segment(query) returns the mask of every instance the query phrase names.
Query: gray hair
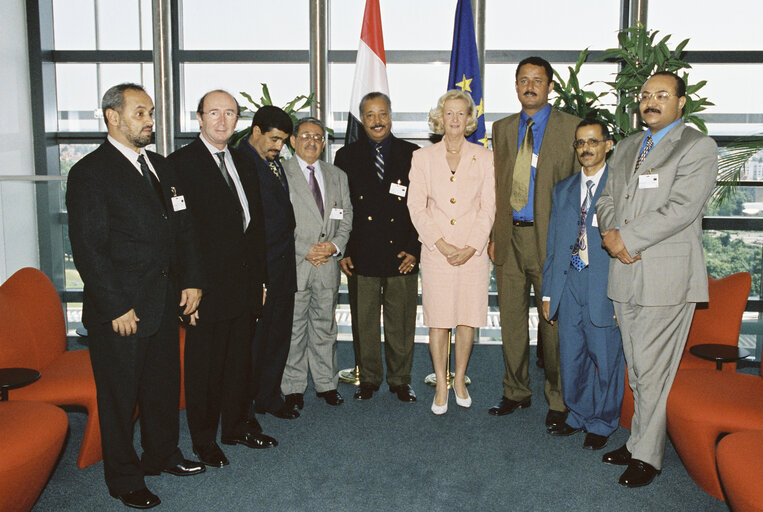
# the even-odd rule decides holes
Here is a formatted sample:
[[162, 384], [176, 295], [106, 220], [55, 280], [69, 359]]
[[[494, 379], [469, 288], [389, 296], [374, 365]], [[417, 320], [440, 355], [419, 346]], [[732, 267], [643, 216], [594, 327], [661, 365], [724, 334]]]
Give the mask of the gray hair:
[[359, 104], [359, 112], [362, 116], [363, 112], [363, 107], [366, 101], [367, 101], [379, 98], [383, 98], [387, 105], [387, 109], [391, 112], [391, 101], [388, 95], [384, 93], [378, 91], [374, 91], [366, 94], [361, 100]]
[[299, 119], [294, 123], [293, 134], [296, 136], [299, 132], [299, 127], [304, 124], [311, 123], [319, 126], [324, 136], [326, 135], [326, 129], [324, 123], [320, 120], [314, 117], [305, 117]]
[[106, 118], [106, 110], [111, 109], [121, 113], [121, 108], [124, 101], [124, 92], [127, 90], [134, 90], [146, 93], [145, 89], [140, 85], [133, 83], [122, 83], [111, 87], [107, 90], [102, 99], [101, 106], [104, 118]]

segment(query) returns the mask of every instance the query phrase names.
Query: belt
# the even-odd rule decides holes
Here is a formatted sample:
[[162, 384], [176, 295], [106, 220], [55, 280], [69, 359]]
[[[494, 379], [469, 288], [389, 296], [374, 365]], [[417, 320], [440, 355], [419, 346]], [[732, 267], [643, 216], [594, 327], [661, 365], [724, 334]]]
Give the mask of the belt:
[[523, 227], [530, 227], [534, 225], [533, 221], [532, 221], [513, 220], [512, 222], [514, 226]]

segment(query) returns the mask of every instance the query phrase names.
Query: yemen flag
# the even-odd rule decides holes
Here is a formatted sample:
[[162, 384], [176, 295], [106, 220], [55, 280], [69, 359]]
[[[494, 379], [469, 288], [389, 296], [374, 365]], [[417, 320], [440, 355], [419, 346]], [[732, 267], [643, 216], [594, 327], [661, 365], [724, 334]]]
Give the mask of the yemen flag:
[[383, 39], [379, 0], [367, 0], [366, 3], [359, 47], [357, 54], [355, 74], [351, 96], [345, 144], [348, 144], [366, 136], [360, 120], [359, 104], [361, 100], [368, 92], [381, 92], [389, 96], [389, 91], [386, 70], [386, 62]]
[[471, 0], [458, 0], [454, 25], [454, 32], [448, 83], [448, 90], [457, 88], [470, 94], [477, 108], [477, 116], [478, 126], [475, 132], [466, 139], [472, 142], [488, 147], [488, 140], [486, 136], [483, 97], [478, 57], [471, 4]]

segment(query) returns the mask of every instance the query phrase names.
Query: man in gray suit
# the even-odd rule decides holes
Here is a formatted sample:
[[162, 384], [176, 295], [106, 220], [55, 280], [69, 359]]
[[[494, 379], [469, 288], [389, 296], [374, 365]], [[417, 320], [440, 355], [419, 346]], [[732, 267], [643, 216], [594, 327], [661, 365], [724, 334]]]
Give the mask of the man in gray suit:
[[339, 261], [343, 256], [352, 226], [352, 213], [347, 176], [340, 168], [318, 160], [325, 146], [325, 127], [319, 119], [309, 117], [299, 120], [295, 125], [291, 142], [296, 154], [284, 164], [296, 221], [295, 233], [297, 284], [290, 349], [281, 384], [287, 407], [303, 407], [308, 371], [311, 372], [317, 395], [331, 405], [340, 405], [344, 400], [337, 390], [336, 340], [337, 328], [335, 317], [339, 284]]
[[685, 125], [681, 119], [687, 87], [681, 78], [670, 72], [657, 72], [643, 85], [640, 95], [640, 114], [648, 129], [645, 133], [634, 134], [619, 143], [611, 159], [609, 177], [596, 208], [603, 246], [612, 257], [609, 270], [608, 296], [612, 299], [622, 335], [623, 347], [635, 403], [630, 437], [625, 445], [603, 456], [603, 463], [628, 466], [618, 482], [628, 488], [649, 485], [662, 466], [666, 434], [666, 401], [682, 355], [696, 303], [708, 301], [708, 286], [702, 246], [702, 213], [717, 178], [717, 147], [712, 139]]

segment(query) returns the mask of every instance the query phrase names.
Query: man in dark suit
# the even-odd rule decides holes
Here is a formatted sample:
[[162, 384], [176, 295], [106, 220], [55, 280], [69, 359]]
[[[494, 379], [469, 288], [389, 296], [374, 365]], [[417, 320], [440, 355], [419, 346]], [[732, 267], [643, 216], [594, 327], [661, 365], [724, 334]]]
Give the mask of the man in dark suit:
[[406, 199], [412, 153], [419, 147], [391, 135], [391, 106], [389, 96], [379, 92], [371, 92], [360, 101], [361, 120], [367, 137], [341, 148], [336, 155], [335, 164], [347, 173], [353, 209], [353, 224], [346, 256], [340, 263], [342, 270], [350, 279], [357, 275], [356, 295], [357, 309], [359, 341], [356, 357], [360, 371], [360, 386], [353, 397], [360, 400], [371, 398], [382, 382], [381, 336], [380, 313], [383, 304], [385, 351], [388, 387], [401, 401], [412, 402], [417, 398], [410, 384], [410, 371], [412, 367], [418, 287], [418, 263], [421, 247], [417, 233], [410, 220]]
[[195, 325], [188, 325], [185, 349], [185, 384], [187, 417], [194, 451], [205, 465], [216, 467], [227, 466], [228, 460], [216, 442], [218, 424], [222, 422], [221, 440], [225, 445], [240, 444], [253, 448], [267, 448], [278, 444], [271, 438], [261, 434], [261, 428], [255, 418], [247, 422], [247, 382], [253, 321], [262, 309], [262, 292], [265, 275], [265, 246], [264, 223], [257, 174], [227, 147], [227, 142], [235, 129], [239, 110], [237, 101], [225, 91], [215, 90], [204, 95], [198, 104], [197, 117], [202, 132], [195, 141], [170, 155], [169, 160], [175, 165], [200, 242], [205, 276], [205, 299], [198, 310]]
[[[488, 252], [495, 265], [501, 321], [503, 351], [506, 370], [503, 380], [503, 394], [498, 404], [489, 409], [490, 414], [500, 416], [531, 406], [531, 394], [528, 368], [529, 356], [529, 290], [533, 286], [536, 309], [541, 310], [542, 271], [544, 263], [553, 187], [555, 183], [573, 174], [576, 168], [575, 156], [571, 144], [579, 118], [554, 110], [548, 102], [548, 97], [554, 87], [552, 67], [541, 57], [529, 57], [518, 63], [515, 87], [523, 111], [495, 122], [493, 126], [493, 142], [496, 182], [496, 213], [491, 242], [488, 247]], [[537, 334], [542, 343], [545, 377], [544, 393], [549, 406], [545, 424], [548, 431], [564, 425], [567, 412], [562, 398], [559, 365], [559, 350], [556, 326], [540, 318]]]
[[251, 417], [256, 413], [269, 413], [279, 418], [292, 419], [299, 417], [299, 413], [291, 404], [287, 405], [281, 393], [280, 386], [290, 347], [295, 295], [297, 289], [294, 234], [295, 220], [286, 175], [279, 161], [280, 152], [286, 139], [292, 132], [293, 126], [291, 118], [280, 108], [273, 106], [263, 106], [253, 116], [251, 136], [238, 145], [237, 150], [244, 161], [253, 167], [258, 176], [265, 223], [267, 272], [267, 292], [262, 314], [257, 323], [252, 348], [252, 363], [250, 381], [250, 392], [253, 403]]
[[563, 398], [569, 412], [566, 422], [551, 433], [558, 436], [568, 436], [582, 430], [587, 432], [583, 445], [586, 449], [597, 450], [604, 447], [610, 434], [618, 428], [624, 388], [624, 360], [620, 333], [615, 319], [612, 301], [607, 296], [607, 281], [610, 257], [602, 247], [595, 208], [595, 203], [604, 188], [607, 178], [606, 156], [613, 146], [607, 126], [597, 120], [584, 120], [577, 127], [574, 144], [582, 170], [554, 186], [543, 276], [543, 318], [552, 323], [558, 319], [560, 365]]
[[[69, 232], [75, 263], [84, 282], [83, 322], [88, 330], [90, 354], [96, 384], [103, 450], [105, 478], [110, 494], [132, 508], [151, 508], [161, 501], [145, 487], [144, 476], [165, 472], [180, 476], [204, 472], [203, 464], [185, 460], [178, 447], [179, 356], [178, 315], [194, 315], [201, 298], [202, 274], [197, 242], [179, 183], [172, 167], [160, 156], [143, 148], [150, 143], [153, 125], [153, 102], [140, 85], [120, 84], [109, 89], [103, 97], [102, 107], [108, 130], [107, 141], [76, 164], [69, 173], [66, 198], [69, 217]], [[133, 417], [137, 405], [140, 414], [142, 457], [140, 461], [133, 447]]]

